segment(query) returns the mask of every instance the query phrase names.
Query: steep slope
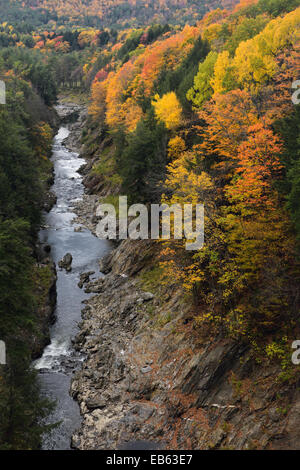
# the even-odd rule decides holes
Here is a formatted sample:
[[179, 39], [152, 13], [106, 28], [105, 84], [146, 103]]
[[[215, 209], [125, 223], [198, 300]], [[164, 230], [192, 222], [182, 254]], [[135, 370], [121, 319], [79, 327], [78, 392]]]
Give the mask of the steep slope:
[[270, 6], [261, 1], [258, 6], [229, 15], [218, 12], [207, 17], [200, 24], [131, 51], [110, 73], [100, 66], [93, 82], [89, 124], [84, 132], [84, 153], [92, 158], [85, 172], [89, 195], [79, 210], [81, 218], [88, 212], [88, 227], [93, 228], [99, 195], [117, 206], [117, 194], [128, 194], [132, 202], [205, 203], [205, 247], [190, 256], [181, 242], [122, 241], [112, 256], [101, 261], [101, 269], [108, 276], [86, 285], [87, 291], [96, 294], [86, 305], [76, 347], [88, 355], [82, 368], [73, 381], [72, 392], [79, 402], [84, 419], [82, 427], [73, 440], [74, 448], [89, 449], [126, 447], [128, 441], [147, 440], [158, 442], [169, 448], [190, 449], [224, 448], [229, 449], [299, 449], [299, 365], [292, 360], [293, 342], [299, 335], [299, 285], [300, 269], [295, 228], [291, 219], [299, 220], [296, 198], [299, 186], [299, 141], [296, 137], [299, 127], [299, 107], [292, 105], [290, 84], [296, 79], [299, 56], [300, 8], [291, 12], [278, 0], [276, 19]]

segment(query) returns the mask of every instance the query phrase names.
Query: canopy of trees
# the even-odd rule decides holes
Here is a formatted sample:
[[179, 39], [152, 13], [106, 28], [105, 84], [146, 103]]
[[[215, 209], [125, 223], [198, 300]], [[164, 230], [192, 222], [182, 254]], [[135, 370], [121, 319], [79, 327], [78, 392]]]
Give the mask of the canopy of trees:
[[23, 337], [34, 328], [33, 259], [32, 248], [40, 218], [41, 183], [52, 135], [47, 116], [50, 107], [56, 103], [58, 89], [78, 88], [90, 95], [89, 117], [83, 140], [94, 163], [92, 172], [106, 184], [110, 192], [127, 194], [132, 202], [200, 203], [205, 205], [205, 246], [195, 253], [185, 250], [185, 240], [160, 240], [160, 267], [164, 274], [161, 281], [183, 288], [192, 313], [195, 330], [199, 333], [220, 334], [245, 343], [263, 358], [270, 344], [281, 351], [282, 344], [289, 344], [299, 330], [300, 269], [299, 260], [300, 220], [299, 198], [300, 194], [299, 105], [293, 104], [291, 85], [299, 76], [300, 52], [300, 0], [264, 0], [220, 1], [154, 0], [110, 1], [10, 0], [9, 4], [0, 0], [0, 73], [8, 87], [8, 105], [0, 109], [0, 283], [2, 295], [0, 302], [0, 338], [17, 345], [0, 380], [0, 448], [37, 448], [44, 429], [38, 425], [38, 416], [44, 416], [49, 407], [40, 397], [34, 376], [30, 370], [30, 350]]
[[36, 269], [33, 254], [34, 243], [41, 219], [41, 202], [43, 194], [43, 180], [50, 166], [48, 159], [53, 135], [49, 122], [49, 111], [47, 105], [56, 102], [56, 90], [48, 66], [38, 59], [36, 55], [12, 49], [5, 49], [0, 52], [0, 74], [6, 85], [6, 105], [0, 105], [0, 286], [1, 290], [0, 303], [0, 338], [7, 343], [7, 365], [0, 368], [0, 446], [1, 450], [34, 449], [39, 448], [42, 434], [46, 429], [40, 421], [51, 409], [49, 402], [41, 397], [35, 373], [31, 370], [31, 359], [30, 336], [35, 330], [37, 301], [34, 274]]
[[[116, 153], [111, 154], [123, 183], [123, 190], [130, 193], [134, 201], [139, 198], [150, 202], [160, 200], [169, 203], [204, 202], [206, 212], [205, 247], [194, 255], [186, 253], [184, 241], [163, 241], [161, 265], [168, 277], [168, 282], [181, 282], [194, 300], [196, 325], [217, 329], [235, 338], [241, 338], [257, 349], [261, 338], [270, 335], [270, 341], [281, 343], [283, 335], [289, 336], [295, 327], [298, 309], [299, 275], [298, 250], [299, 226], [299, 111], [291, 100], [291, 83], [298, 78], [300, 16], [299, 1], [292, 4], [279, 0], [269, 2], [253, 1], [241, 2], [232, 13], [219, 10], [208, 14], [194, 27], [186, 27], [180, 32], [169, 32], [150, 45], [141, 44], [141, 32], [135, 33], [140, 42], [131, 43], [129, 55], [114, 55], [107, 76], [102, 73], [92, 84], [91, 118], [97, 127], [97, 119], [106, 124], [111, 136], [115, 136]], [[123, 51], [122, 40], [115, 50]]]

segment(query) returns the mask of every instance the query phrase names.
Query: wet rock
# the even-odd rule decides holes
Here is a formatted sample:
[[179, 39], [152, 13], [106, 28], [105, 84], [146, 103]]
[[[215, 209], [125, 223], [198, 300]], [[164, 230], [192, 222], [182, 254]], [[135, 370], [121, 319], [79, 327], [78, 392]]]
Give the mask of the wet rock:
[[90, 280], [90, 276], [96, 273], [94, 272], [96, 271], [88, 271], [90, 272], [82, 273], [80, 276], [80, 280], [78, 284], [79, 287], [82, 288], [83, 288], [84, 284], [89, 282]]
[[35, 251], [34, 253], [36, 258], [39, 263], [44, 264], [51, 264], [52, 262], [51, 258], [49, 255], [51, 251], [51, 246], [47, 244], [43, 244], [39, 242], [38, 242], [35, 247]]
[[61, 122], [69, 127], [72, 131], [69, 135], [64, 141], [64, 145], [69, 149], [76, 152], [80, 152], [81, 142], [81, 136], [84, 125], [87, 115], [87, 107], [83, 105], [79, 105], [72, 103], [64, 103], [56, 106], [56, 110], [60, 118]]
[[69, 253], [68, 253], [58, 262], [58, 266], [62, 269], [64, 269], [68, 272], [70, 272], [72, 268], [71, 266], [72, 264], [73, 258], [71, 254]]
[[56, 203], [57, 201], [57, 197], [55, 193], [51, 191], [47, 191], [45, 195], [44, 200], [43, 207], [46, 212], [50, 212], [50, 211]]
[[118, 449], [119, 450], [135, 451], [136, 450], [149, 450], [147, 451], [154, 450], [159, 450], [164, 448], [164, 444], [165, 443], [161, 442], [138, 440], [139, 441], [122, 442], [119, 444]]
[[41, 374], [45, 374], [49, 373], [49, 369], [45, 368], [42, 368], [38, 370], [38, 373]]

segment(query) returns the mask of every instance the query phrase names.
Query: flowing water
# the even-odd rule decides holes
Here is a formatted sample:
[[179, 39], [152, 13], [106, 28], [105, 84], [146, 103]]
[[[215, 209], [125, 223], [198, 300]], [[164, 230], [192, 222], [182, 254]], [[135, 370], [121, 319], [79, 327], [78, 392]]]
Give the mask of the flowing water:
[[51, 330], [51, 343], [45, 349], [42, 357], [36, 361], [34, 365], [40, 372], [40, 379], [43, 393], [57, 402], [56, 409], [49, 418], [48, 423], [61, 422], [43, 441], [43, 450], [57, 450], [70, 449], [70, 441], [73, 433], [80, 425], [81, 420], [78, 405], [69, 395], [70, 384], [73, 371], [78, 368], [82, 359], [72, 348], [71, 339], [76, 335], [81, 318], [82, 302], [90, 296], [78, 287], [79, 277], [82, 272], [95, 271], [95, 278], [100, 276], [98, 260], [110, 251], [110, 245], [108, 241], [98, 239], [85, 229], [79, 232], [74, 231], [75, 225], [71, 223], [75, 216], [72, 210], [73, 204], [82, 198], [84, 191], [82, 178], [78, 172], [79, 168], [85, 163], [77, 153], [69, 151], [63, 144], [70, 131], [65, 127], [61, 127], [54, 140], [52, 157], [55, 171], [55, 182], [52, 188], [57, 197], [57, 202], [49, 214], [45, 215], [45, 225], [40, 234], [40, 241], [51, 245], [53, 261], [57, 264], [68, 251], [73, 257], [72, 270], [69, 274], [64, 270], [58, 270], [57, 291], [56, 321]]

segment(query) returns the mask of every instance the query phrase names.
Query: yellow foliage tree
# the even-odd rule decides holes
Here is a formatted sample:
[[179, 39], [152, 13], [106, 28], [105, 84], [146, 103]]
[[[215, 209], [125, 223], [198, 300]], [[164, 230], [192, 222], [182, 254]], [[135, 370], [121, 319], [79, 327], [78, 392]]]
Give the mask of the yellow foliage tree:
[[295, 46], [300, 41], [300, 8], [284, 16], [283, 18], [279, 17], [270, 22], [263, 31], [252, 39], [241, 42], [236, 51], [233, 64], [236, 70], [237, 79], [240, 84], [247, 86], [251, 88], [256, 88], [263, 84], [275, 75], [278, 69], [275, 58], [278, 53], [285, 47]]
[[186, 147], [186, 145], [184, 141], [181, 137], [177, 136], [173, 137], [175, 138], [171, 138], [168, 144], [168, 156], [170, 160], [173, 160], [179, 158], [181, 154], [185, 151]]
[[167, 93], [161, 98], [157, 94], [151, 104], [154, 106], [156, 117], [160, 120], [165, 123], [167, 129], [174, 129], [179, 127], [182, 122], [182, 108], [178, 99], [174, 91]]
[[210, 83], [213, 89], [215, 94], [218, 93], [223, 93], [230, 90], [233, 79], [231, 71], [232, 67], [231, 66], [232, 61], [230, 58], [228, 51], [224, 51], [219, 54], [215, 64], [214, 71], [214, 75]]
[[89, 108], [89, 114], [96, 120], [105, 120], [106, 104], [106, 103], [107, 82], [99, 82], [97, 81], [92, 84], [92, 102]]
[[[215, 192], [214, 184], [211, 177], [204, 171], [200, 171], [197, 167], [197, 160], [195, 151], [184, 151], [172, 162], [167, 167], [167, 176], [165, 182], [166, 187], [171, 196], [162, 195], [162, 202], [169, 205], [178, 204], [182, 206], [184, 204], [200, 204], [205, 202], [205, 222], [206, 232], [212, 231], [210, 220], [214, 220], [215, 210], [214, 206]], [[188, 258], [185, 246], [187, 240], [192, 241], [194, 236], [187, 233], [187, 227], [184, 226], [185, 237], [180, 240], [166, 240], [162, 239], [158, 241], [165, 247], [161, 253], [161, 261], [160, 265], [164, 272], [166, 282], [179, 281], [187, 291], [192, 291], [195, 284], [203, 279], [203, 272], [197, 261], [193, 259], [195, 255]], [[172, 216], [171, 221], [175, 219]]]

